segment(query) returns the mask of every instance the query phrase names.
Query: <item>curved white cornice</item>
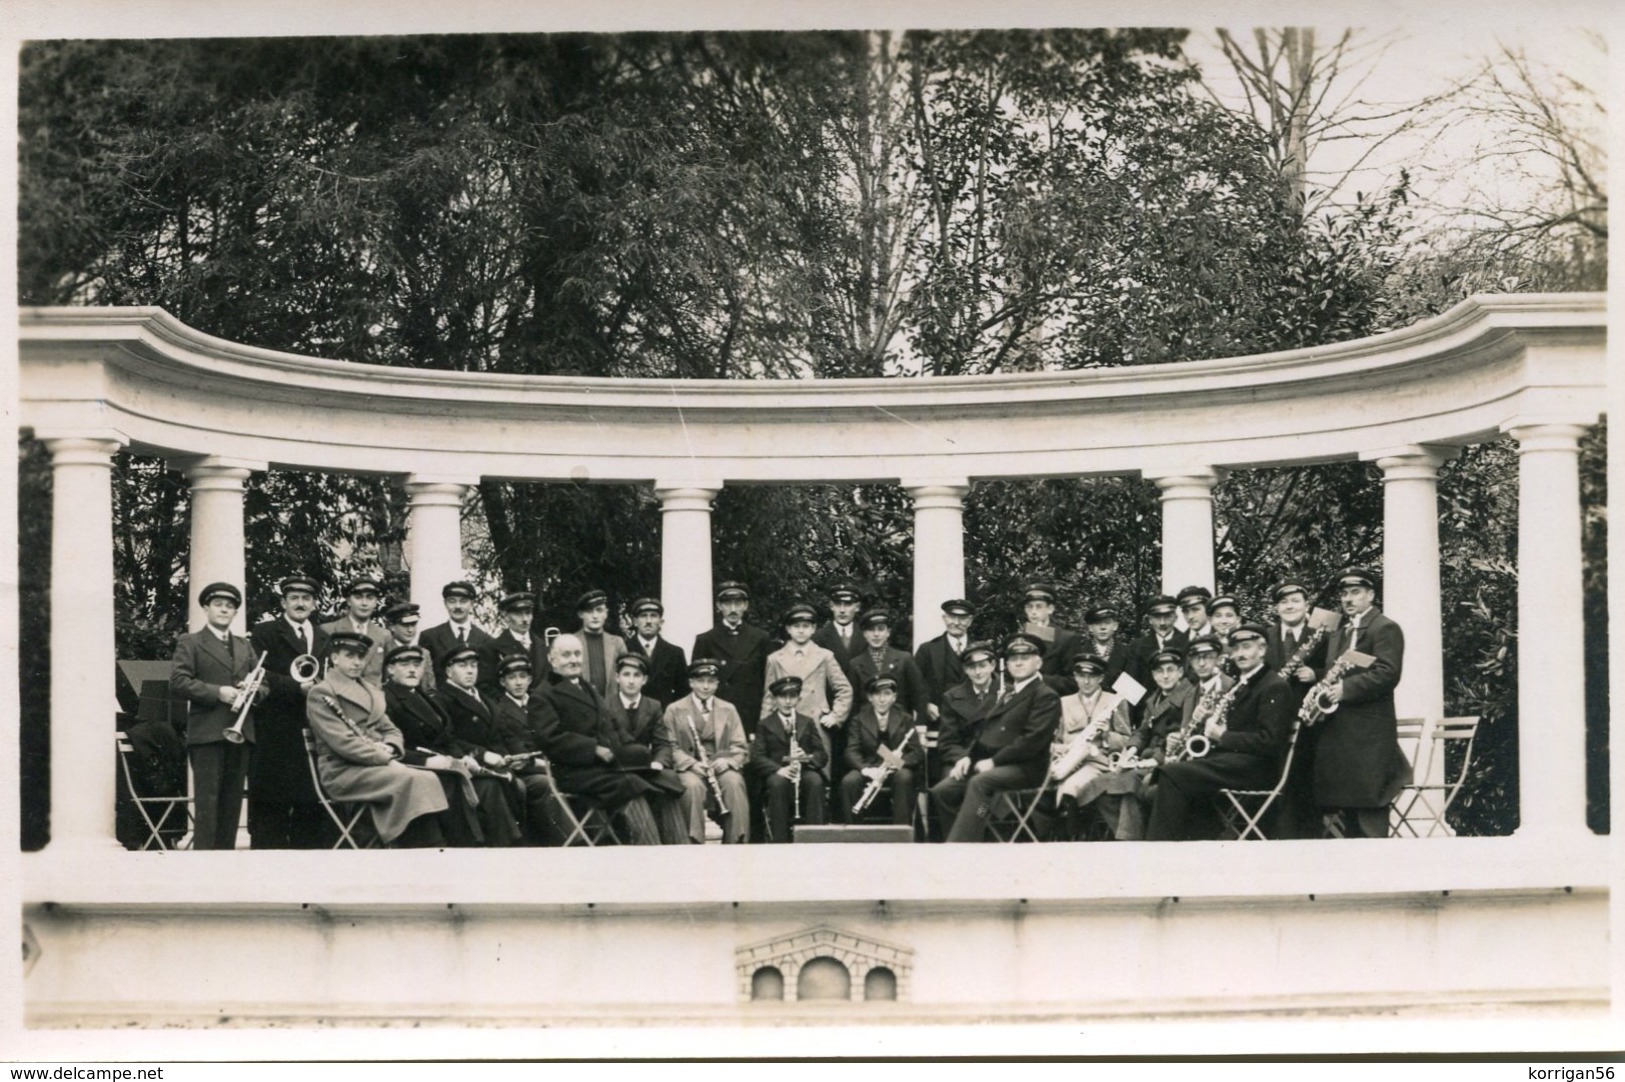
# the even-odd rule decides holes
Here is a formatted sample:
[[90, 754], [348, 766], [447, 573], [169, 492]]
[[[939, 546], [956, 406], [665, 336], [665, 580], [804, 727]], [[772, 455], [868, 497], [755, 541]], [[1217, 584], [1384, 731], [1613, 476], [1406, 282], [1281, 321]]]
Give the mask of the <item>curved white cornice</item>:
[[166, 454], [213, 454], [308, 468], [378, 472], [453, 472], [531, 479], [796, 481], [1091, 474], [1326, 460], [1412, 443], [1454, 444], [1489, 438], [1526, 415], [1594, 423], [1604, 384], [1605, 297], [1601, 294], [1482, 295], [1411, 327], [1347, 343], [1246, 357], [1127, 368], [960, 377], [739, 381], [541, 377], [373, 366], [288, 354], [213, 338], [184, 325], [159, 308], [32, 308], [21, 312], [22, 424], [42, 429], [110, 428], [128, 436], [134, 448]]

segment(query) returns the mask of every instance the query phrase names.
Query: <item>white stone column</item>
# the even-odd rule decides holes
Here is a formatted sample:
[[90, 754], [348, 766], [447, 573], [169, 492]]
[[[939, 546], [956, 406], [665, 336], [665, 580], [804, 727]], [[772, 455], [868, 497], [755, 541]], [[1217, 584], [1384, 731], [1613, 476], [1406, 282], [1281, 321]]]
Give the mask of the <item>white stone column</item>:
[[1403, 674], [1394, 695], [1399, 718], [1441, 718], [1444, 711], [1444, 680], [1437, 493], [1437, 468], [1460, 452], [1456, 448], [1410, 445], [1361, 455], [1362, 460], [1375, 460], [1384, 475], [1384, 553], [1381, 596], [1383, 612], [1401, 625], [1405, 639]]
[[245, 633], [248, 604], [245, 567], [246, 545], [244, 514], [244, 484], [252, 472], [267, 470], [267, 463], [208, 456], [174, 462], [190, 483], [190, 551], [188, 603], [189, 629], [196, 632], [206, 624], [204, 610], [195, 603], [199, 591], [211, 582], [228, 582], [244, 592], [245, 603], [240, 609], [232, 627], [239, 633]]
[[102, 430], [70, 434], [37, 433], [52, 455], [51, 662], [51, 772], [50, 851], [114, 849], [118, 846], [115, 832], [116, 760], [110, 740], [118, 707], [116, 693], [111, 459], [127, 442], [120, 433]]
[[1224, 471], [1214, 467], [1199, 466], [1186, 469], [1144, 474], [1161, 489], [1163, 591], [1171, 595], [1186, 585], [1199, 585], [1215, 591], [1213, 488], [1224, 476]]
[[912, 613], [913, 641], [916, 646], [941, 632], [941, 605], [946, 600], [965, 597], [963, 517], [964, 500], [970, 489], [968, 478], [928, 480], [904, 480], [902, 485], [912, 498], [914, 511], [914, 566]]
[[654, 490], [662, 509], [661, 599], [665, 610], [663, 637], [689, 651], [696, 637], [713, 625], [714, 600], [711, 522], [712, 504], [724, 485], [722, 481], [656, 481]]
[[464, 578], [461, 530], [461, 506], [469, 490], [479, 483], [477, 478], [410, 474], [404, 484], [410, 497], [407, 548], [412, 600], [421, 606], [421, 627], [428, 628], [444, 622], [446, 618], [441, 592], [446, 583]]
[[1587, 427], [1568, 423], [1528, 423], [1505, 427], [1519, 445], [1519, 604], [1518, 619], [1520, 836], [1554, 840], [1586, 836], [1585, 715], [1581, 510], [1579, 491], [1578, 442]]

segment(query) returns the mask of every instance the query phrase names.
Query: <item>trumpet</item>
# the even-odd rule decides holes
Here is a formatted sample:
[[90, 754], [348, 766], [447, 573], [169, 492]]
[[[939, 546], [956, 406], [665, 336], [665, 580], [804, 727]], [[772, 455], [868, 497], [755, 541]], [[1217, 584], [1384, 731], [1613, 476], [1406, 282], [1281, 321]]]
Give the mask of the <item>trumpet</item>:
[[263, 683], [265, 675], [264, 666], [268, 651], [262, 651], [253, 670], [246, 676], [239, 689], [236, 716], [232, 726], [224, 730], [223, 736], [228, 743], [241, 744], [245, 739], [243, 729], [256, 696]]
[[[880, 773], [872, 779], [853, 807], [852, 814], [857, 816], [878, 796], [886, 779], [895, 771], [896, 767], [887, 764], [883, 761], [880, 767]], [[909, 728], [894, 752], [899, 758], [899, 763], [904, 749], [916, 732], [916, 728]]]
[[324, 674], [324, 664], [311, 654], [302, 654], [295, 658], [290, 665], [289, 673], [291, 678], [300, 683], [315, 681]]

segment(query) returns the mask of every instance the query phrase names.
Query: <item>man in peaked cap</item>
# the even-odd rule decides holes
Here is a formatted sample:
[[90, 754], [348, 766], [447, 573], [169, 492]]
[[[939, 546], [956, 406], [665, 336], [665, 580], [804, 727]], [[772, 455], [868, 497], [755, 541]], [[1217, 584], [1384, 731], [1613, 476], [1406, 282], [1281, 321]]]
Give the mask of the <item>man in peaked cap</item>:
[[664, 612], [662, 601], [652, 597], [642, 597], [633, 602], [631, 613], [636, 633], [627, 640], [628, 651], [643, 657], [648, 663], [648, 678], [642, 694], [659, 702], [663, 708], [687, 693], [687, 658], [683, 648], [662, 638]]
[[1072, 665], [1082, 644], [1077, 633], [1054, 622], [1056, 595], [1054, 588], [1044, 583], [1033, 583], [1023, 591], [1023, 610], [1025, 619], [1021, 630], [1033, 635], [1045, 644], [1042, 671], [1044, 678], [1059, 695], [1071, 694], [1077, 688], [1072, 676]]
[[319, 663], [327, 656], [328, 634], [312, 621], [321, 586], [311, 577], [295, 573], [279, 582], [282, 614], [257, 624], [248, 636], [256, 656], [264, 653], [266, 700], [256, 711], [254, 748], [249, 762], [248, 823], [252, 848], [324, 848], [332, 841], [332, 828], [311, 781], [303, 733], [307, 727], [306, 699], [316, 679], [298, 679], [291, 673], [295, 659], [308, 654]]
[[967, 600], [955, 598], [941, 604], [944, 633], [921, 644], [915, 651], [915, 661], [926, 687], [928, 701], [928, 718], [919, 718], [921, 724], [929, 720], [933, 729], [940, 716], [940, 704], [946, 691], [964, 680], [964, 673], [959, 660], [960, 654], [970, 645], [969, 631], [974, 618], [974, 611]]
[[1388, 806], [1409, 781], [1412, 771], [1398, 744], [1394, 692], [1403, 671], [1404, 638], [1401, 628], [1375, 605], [1378, 576], [1367, 568], [1349, 568], [1335, 580], [1344, 623], [1326, 639], [1328, 646], [1316, 675], [1320, 680], [1350, 650], [1374, 657], [1369, 666], [1352, 670], [1331, 686], [1326, 696], [1338, 708], [1317, 723], [1313, 768], [1314, 798], [1321, 811], [1339, 816], [1339, 829], [1344, 836], [1385, 837], [1389, 834]]
[[768, 634], [744, 620], [750, 605], [749, 591], [743, 583], [729, 580], [719, 584], [715, 594], [718, 619], [711, 629], [698, 635], [690, 654], [692, 659], [709, 658], [719, 663], [717, 696], [734, 707], [748, 735], [754, 733], [756, 724], [761, 716], [765, 682], [766, 659], [772, 648]]
[[[1317, 681], [1317, 669], [1324, 670], [1329, 634], [1317, 638], [1310, 621], [1310, 599], [1317, 591], [1311, 590], [1303, 577], [1289, 576], [1272, 588], [1271, 597], [1275, 607], [1275, 619], [1266, 624], [1266, 667], [1275, 672], [1286, 670], [1285, 679], [1298, 705]], [[1300, 729], [1290, 773], [1282, 793], [1274, 836], [1286, 839], [1317, 838], [1323, 835], [1324, 823], [1313, 796], [1313, 767], [1320, 729], [1319, 725]]]
[[1164, 594], [1153, 597], [1145, 609], [1147, 632], [1132, 641], [1129, 648], [1130, 658], [1127, 670], [1142, 686], [1151, 687], [1151, 658], [1159, 652], [1173, 650], [1183, 653], [1189, 644], [1188, 634], [1176, 627], [1178, 608], [1176, 599], [1172, 596]]
[[[743, 844], [751, 818], [751, 807], [743, 774], [750, 748], [737, 709], [718, 695], [721, 667], [716, 659], [702, 656], [691, 661], [688, 670], [691, 694], [668, 706], [662, 718], [673, 740], [674, 765], [686, 790], [682, 799], [691, 843], [702, 844], [705, 840], [705, 819], [708, 813], [722, 826], [724, 844]], [[714, 773], [708, 774], [703, 766], [708, 760]]]
[[1061, 699], [1040, 676], [1046, 645], [1037, 635], [1020, 631], [1006, 640], [1003, 648], [1008, 680], [981, 718], [973, 741], [951, 766], [946, 777], [930, 791], [944, 822], [952, 821], [945, 841], [964, 842], [985, 840], [987, 822], [1003, 793], [1041, 786], [1048, 769], [1050, 745], [1061, 714]]
[[386, 627], [375, 617], [380, 601], [380, 582], [371, 576], [360, 576], [351, 580], [345, 587], [345, 611], [336, 619], [320, 626], [330, 635], [335, 632], [344, 631], [362, 635], [373, 641], [374, 647], [369, 651], [363, 670], [362, 678], [381, 685], [383, 678], [383, 658], [389, 647], [390, 637]]
[[445, 658], [454, 649], [466, 646], [478, 651], [480, 664], [477, 684], [491, 689], [496, 686], [496, 657], [493, 637], [476, 623], [473, 616], [477, 593], [473, 585], [463, 579], [447, 583], [441, 591], [448, 618], [446, 622], [422, 631], [420, 641], [433, 658], [437, 684], [444, 684]]
[[1129, 647], [1119, 636], [1120, 618], [1117, 610], [1109, 605], [1100, 605], [1086, 611], [1085, 620], [1088, 634], [1079, 647], [1078, 656], [1088, 656], [1100, 661], [1103, 667], [1103, 686], [1109, 690], [1113, 688], [1119, 676], [1127, 670], [1130, 658]]
[[[233, 584], [216, 582], [203, 587], [198, 599], [206, 614], [206, 626], [177, 640], [171, 671], [171, 688], [191, 704], [186, 729], [186, 749], [192, 765], [194, 802], [193, 849], [234, 849], [240, 820], [245, 776], [254, 739], [253, 709], [240, 730], [243, 741], [229, 740], [225, 731], [233, 727], [242, 704], [240, 695], [257, 657], [248, 639], [233, 633], [230, 626], [241, 606], [242, 594]], [[258, 698], [263, 701], [269, 690], [262, 683]]]
[[384, 611], [382, 619], [390, 637], [386, 654], [386, 676], [388, 652], [402, 646], [413, 646], [423, 648], [424, 660], [419, 686], [425, 694], [432, 694], [437, 686], [432, 655], [419, 641], [419, 627], [421, 620], [420, 606], [415, 603], [402, 601], [391, 605]]
[[848, 682], [852, 682], [851, 657], [865, 648], [857, 622], [863, 596], [851, 582], [842, 581], [831, 587], [828, 593], [831, 619], [817, 628], [812, 641], [833, 653]]
[[1211, 590], [1201, 586], [1191, 585], [1180, 590], [1176, 596], [1179, 610], [1187, 625], [1187, 641], [1193, 641], [1197, 638], [1211, 633], [1209, 614], [1209, 604], [1213, 595]]
[[498, 601], [498, 610], [504, 626], [493, 642], [493, 648], [499, 660], [515, 655], [523, 657], [529, 662], [534, 685], [539, 686], [545, 682], [549, 673], [546, 644], [541, 637], [532, 634], [537, 599], [534, 593], [520, 591], [506, 594]]
[[581, 595], [576, 604], [576, 614], [581, 626], [576, 633], [582, 644], [585, 658], [584, 679], [588, 680], [601, 696], [609, 696], [614, 686], [615, 661], [628, 651], [624, 639], [609, 629], [609, 599], [605, 590], [593, 589]]
[[[898, 681], [897, 703], [913, 717], [921, 719], [929, 718], [930, 697], [923, 677], [912, 655], [890, 644], [892, 616], [885, 608], [872, 608], [861, 615], [858, 621], [865, 643], [864, 649], [853, 657], [851, 667], [854, 677], [854, 713], [867, 702], [867, 694], [862, 690], [874, 677], [890, 675]], [[847, 733], [842, 729], [832, 745], [832, 763], [844, 764]]]

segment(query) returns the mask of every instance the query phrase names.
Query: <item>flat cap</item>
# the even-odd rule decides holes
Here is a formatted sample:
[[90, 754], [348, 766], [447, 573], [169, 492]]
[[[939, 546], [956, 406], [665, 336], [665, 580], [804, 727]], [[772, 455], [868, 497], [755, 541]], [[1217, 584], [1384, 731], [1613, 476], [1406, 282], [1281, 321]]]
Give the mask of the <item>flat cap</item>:
[[1056, 599], [1055, 590], [1046, 584], [1034, 583], [1029, 585], [1024, 589], [1023, 598], [1023, 603], [1034, 601], [1043, 601], [1053, 604]]
[[969, 643], [959, 655], [959, 659], [962, 665], [967, 665], [980, 660], [996, 661], [998, 656], [997, 646], [992, 642], [984, 639]]
[[1222, 644], [1216, 635], [1203, 635], [1188, 643], [1187, 652], [1189, 656], [1217, 655], [1222, 653]]
[[381, 585], [378, 579], [371, 576], [360, 576], [351, 580], [344, 588], [344, 595], [348, 596], [370, 592], [375, 594], [381, 592]]
[[472, 646], [464, 645], [452, 649], [444, 656], [443, 663], [446, 667], [467, 660], [479, 661], [480, 655], [479, 650]]
[[533, 667], [530, 661], [526, 656], [519, 654], [510, 654], [500, 660], [497, 667], [499, 677], [505, 677], [516, 672], [524, 672], [528, 674], [533, 673]]
[[1088, 610], [1085, 615], [1085, 624], [1093, 624], [1119, 620], [1119, 615], [1116, 609], [1108, 605], [1103, 605]]
[[690, 678], [717, 677], [720, 672], [720, 663], [717, 659], [705, 658], [694, 659], [688, 666], [687, 674]]
[[1375, 572], [1367, 568], [1348, 568], [1339, 575], [1336, 585], [1339, 589], [1352, 586], [1368, 588], [1373, 590], [1377, 589], [1378, 577]]
[[384, 663], [386, 667], [399, 663], [414, 662], [422, 662], [425, 658], [425, 652], [423, 648], [414, 644], [396, 646], [384, 656]]
[[1266, 637], [1265, 628], [1260, 624], [1253, 622], [1247, 622], [1239, 625], [1231, 631], [1229, 637], [1231, 645], [1246, 641], [1263, 641]]
[[614, 669], [618, 672], [624, 668], [634, 668], [645, 675], [649, 673], [649, 665], [647, 659], [641, 654], [629, 652], [621, 655], [616, 660]]
[[1212, 596], [1212, 592], [1204, 587], [1193, 585], [1181, 589], [1176, 596], [1176, 601], [1181, 608], [1186, 607], [1187, 603], [1194, 599], [1199, 600], [1205, 604]]
[[945, 601], [941, 604], [941, 609], [944, 613], [968, 616], [974, 615], [974, 611], [968, 601], [956, 598]]
[[1169, 595], [1164, 594], [1153, 597], [1144, 610], [1147, 615], [1158, 615], [1171, 613], [1177, 610], [1178, 604], [1175, 598]]
[[889, 627], [891, 623], [891, 614], [885, 608], [873, 608], [862, 613], [858, 619], [859, 627], [865, 630], [876, 627]]
[[1096, 657], [1088, 655], [1081, 655], [1073, 662], [1072, 671], [1076, 674], [1090, 674], [1103, 676], [1106, 670], [1106, 664]]
[[664, 611], [663, 604], [659, 599], [651, 597], [642, 597], [634, 601], [630, 610], [634, 616], [650, 612], [663, 615]]
[[337, 631], [329, 634], [327, 640], [327, 648], [330, 653], [340, 649], [344, 649], [358, 652], [364, 655], [371, 651], [374, 644], [370, 638], [360, 633], [347, 631]]
[[799, 622], [817, 623], [817, 611], [808, 603], [798, 602], [790, 605], [785, 611], [782, 621], [785, 626]]
[[1225, 595], [1220, 595], [1211, 599], [1208, 604], [1208, 610], [1210, 614], [1215, 612], [1222, 607], [1228, 607], [1239, 613], [1239, 606], [1236, 600], [1233, 596]]

